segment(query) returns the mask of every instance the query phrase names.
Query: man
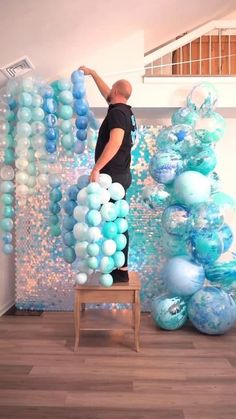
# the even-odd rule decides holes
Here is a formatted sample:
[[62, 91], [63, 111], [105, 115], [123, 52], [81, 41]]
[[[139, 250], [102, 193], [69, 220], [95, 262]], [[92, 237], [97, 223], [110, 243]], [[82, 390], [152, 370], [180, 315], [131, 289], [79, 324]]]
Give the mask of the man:
[[[95, 151], [95, 164], [90, 175], [90, 182], [97, 182], [100, 173], [105, 173], [111, 176], [113, 182], [118, 182], [123, 185], [126, 192], [131, 183], [130, 161], [131, 163], [131, 149], [136, 129], [136, 122], [131, 107], [127, 103], [132, 91], [132, 85], [126, 80], [119, 80], [113, 84], [111, 90], [95, 71], [82, 65], [79, 69], [83, 71], [85, 75], [90, 75], [93, 79], [102, 95], [109, 104], [108, 112], [99, 130], [98, 138]], [[123, 251], [125, 255], [125, 265], [120, 269], [115, 269], [111, 274], [113, 278], [113, 282], [128, 282], [129, 278], [128, 273], [128, 232], [126, 233], [127, 245]]]

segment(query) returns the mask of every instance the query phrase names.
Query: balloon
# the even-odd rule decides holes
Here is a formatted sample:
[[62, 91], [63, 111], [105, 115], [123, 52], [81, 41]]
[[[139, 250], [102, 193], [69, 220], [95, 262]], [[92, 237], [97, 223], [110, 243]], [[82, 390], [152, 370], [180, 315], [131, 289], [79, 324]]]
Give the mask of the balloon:
[[12, 194], [8, 193], [3, 193], [0, 197], [0, 201], [5, 205], [11, 205], [13, 203], [14, 199]]
[[51, 190], [50, 195], [50, 200], [53, 202], [59, 202], [62, 198], [62, 194], [60, 189], [59, 188], [55, 188]]
[[63, 228], [67, 231], [72, 231], [76, 223], [75, 219], [71, 216], [66, 215], [63, 220]]
[[51, 128], [54, 128], [57, 124], [57, 119], [56, 115], [52, 114], [48, 114], [47, 116], [46, 114], [45, 121], [46, 125]]
[[26, 92], [30, 93], [33, 92], [34, 86], [34, 82], [32, 78], [28, 77], [22, 80], [22, 89]]
[[122, 250], [126, 247], [127, 243], [127, 239], [125, 235], [123, 234], [118, 234], [115, 239], [116, 244], [117, 248], [118, 251]]
[[[71, 83], [69, 79], [64, 78], [57, 80], [57, 87], [59, 91], [65, 91], [69, 91], [71, 87]], [[65, 92], [67, 93], [69, 92]]]
[[75, 245], [75, 250], [76, 256], [82, 259], [86, 258], [87, 256], [87, 250], [88, 242], [86, 241], [80, 241], [82, 242], [77, 242]]
[[92, 183], [88, 184], [87, 189], [87, 193], [90, 194], [99, 194], [101, 193], [101, 189], [100, 185], [96, 182], [90, 182]]
[[181, 204], [192, 205], [199, 203], [204, 202], [208, 200], [211, 192], [211, 188], [209, 179], [205, 176], [200, 173], [193, 171], [186, 171], [178, 176], [175, 180], [174, 185], [174, 193], [177, 199]]
[[32, 120], [37, 121], [43, 121], [44, 119], [45, 114], [44, 113], [43, 109], [39, 107], [35, 107], [32, 111]]
[[205, 269], [206, 278], [210, 281], [214, 283], [217, 282], [221, 284], [221, 285], [225, 285], [234, 283], [236, 279], [236, 259], [234, 259], [228, 262], [220, 262], [218, 261], [213, 264], [206, 266]]
[[84, 152], [85, 148], [85, 143], [81, 141], [77, 140], [76, 142], [75, 140], [74, 147], [74, 153], [77, 154], [82, 154]]
[[5, 217], [7, 218], [2, 218], [0, 221], [0, 229], [5, 232], [10, 232], [13, 228], [13, 222], [11, 218], [9, 218]]
[[89, 185], [89, 176], [85, 174], [86, 175], [82, 175], [78, 178], [77, 182], [78, 186], [78, 188], [82, 189]]
[[88, 236], [88, 228], [87, 224], [83, 223], [76, 223], [73, 228], [73, 233], [75, 238], [79, 241], [83, 241], [87, 240]]
[[80, 70], [77, 70], [72, 73], [71, 78], [72, 83], [82, 83], [84, 80], [84, 72]]
[[217, 101], [217, 94], [216, 90], [214, 86], [208, 82], [202, 82], [197, 85], [193, 87], [187, 98], [187, 105], [191, 110], [199, 112], [201, 115], [205, 115], [214, 108], [215, 105]]
[[48, 128], [45, 133], [45, 136], [47, 140], [51, 142], [52, 141], [56, 141], [58, 139], [59, 135], [58, 129], [54, 127], [55, 128]]
[[58, 175], [54, 174], [50, 174], [49, 177], [49, 184], [52, 188], [56, 188], [60, 186], [61, 184], [61, 179]]
[[77, 130], [76, 135], [76, 136], [78, 140], [83, 142], [84, 141], [87, 139], [87, 131], [83, 129], [79, 129], [81, 130]]
[[91, 226], [96, 226], [100, 225], [101, 221], [102, 221], [102, 217], [99, 211], [94, 209], [91, 209], [86, 215], [86, 220], [90, 227]]
[[94, 209], [99, 210], [101, 206], [101, 198], [99, 194], [93, 193], [91, 194], [89, 194], [88, 199], [88, 206], [90, 209]]
[[211, 112], [213, 113], [208, 114], [203, 118], [198, 121], [195, 131], [196, 136], [202, 143], [211, 144], [209, 143], [214, 143], [218, 141], [223, 137], [225, 130], [226, 123], [225, 122], [224, 118], [219, 114], [215, 112]]
[[117, 218], [114, 222], [115, 225], [117, 229], [117, 233], [121, 234], [126, 232], [128, 229], [128, 223], [126, 219], [122, 218]]
[[167, 294], [156, 297], [152, 303], [152, 316], [155, 324], [161, 328], [165, 330], [176, 330], [182, 327], [185, 323], [187, 319], [187, 307], [186, 303], [183, 298], [179, 297], [172, 297]]
[[205, 149], [199, 148], [199, 153], [196, 149], [196, 154], [191, 157], [190, 158], [186, 167], [190, 170], [198, 171], [199, 172], [205, 175], [209, 174], [212, 170], [213, 171], [217, 163], [216, 155], [214, 149], [210, 148]]
[[121, 268], [125, 263], [125, 257], [123, 252], [122, 251], [118, 251], [114, 253], [113, 257], [116, 268]]
[[94, 256], [90, 257], [87, 260], [87, 264], [90, 269], [96, 270], [98, 268], [99, 264], [99, 263], [98, 259]]
[[8, 232], [4, 233], [4, 234], [2, 238], [4, 243], [7, 244], [11, 244], [12, 240], [13, 240], [13, 236], [12, 233]]
[[80, 205], [75, 207], [73, 212], [73, 216], [77, 221], [82, 222], [84, 223], [85, 221], [85, 217], [88, 211], [89, 211], [88, 207], [84, 206], [80, 206]]
[[77, 197], [77, 202], [81, 205], [85, 205], [87, 204], [88, 194], [86, 188], [82, 189], [78, 192]]
[[28, 195], [29, 191], [29, 189], [27, 185], [25, 184], [20, 184], [16, 186], [16, 193], [18, 196], [19, 197], [26, 197]]
[[167, 184], [171, 183], [174, 180], [175, 176], [181, 172], [183, 167], [183, 163], [180, 155], [176, 153], [165, 153], [163, 152], [156, 155], [155, 154], [152, 158], [149, 165], [149, 170], [150, 174], [154, 180], [160, 183]]
[[118, 212], [116, 207], [115, 204], [108, 202], [110, 203], [103, 204], [101, 208], [101, 212], [102, 218], [106, 221], [114, 221], [117, 217], [118, 214], [116, 213]]
[[95, 257], [99, 255], [100, 249], [98, 245], [99, 244], [94, 243], [90, 243], [87, 247], [87, 252], [89, 256], [95, 256]]
[[3, 193], [10, 194], [8, 193], [13, 193], [14, 189], [14, 185], [12, 181], [4, 181], [0, 183], [0, 192]]
[[188, 304], [188, 315], [190, 320], [200, 332], [211, 335], [218, 335], [226, 333], [235, 324], [236, 316], [236, 306], [231, 296], [219, 288], [211, 287], [205, 287], [192, 296]]
[[59, 223], [59, 217], [57, 215], [53, 214], [49, 216], [49, 223], [50, 227], [51, 225], [55, 225]]
[[189, 234], [190, 228], [190, 223], [189, 212], [183, 207], [179, 205], [169, 205], [164, 211], [162, 215], [162, 219], [161, 220], [163, 228], [170, 234], [181, 237], [185, 237]]
[[68, 231], [64, 233], [63, 237], [63, 241], [65, 245], [70, 247], [75, 245], [76, 241], [74, 235], [72, 231]]
[[66, 134], [70, 133], [72, 128], [71, 121], [69, 120], [62, 120], [60, 123], [60, 127], [62, 132], [65, 134]]
[[157, 146], [159, 151], [166, 153], [166, 152], [173, 153], [178, 153], [184, 156], [189, 152], [196, 143], [196, 140], [193, 129], [188, 125], [181, 124], [183, 125], [177, 125], [170, 127], [162, 129], [159, 133], [156, 139]]
[[229, 226], [227, 225], [229, 224], [223, 224], [220, 229], [219, 232], [220, 237], [223, 243], [223, 253], [227, 251], [228, 251], [231, 246], [233, 242], [233, 232]]
[[190, 214], [191, 218], [192, 226], [194, 230], [200, 230], [204, 229], [206, 230], [219, 229], [222, 225], [224, 221], [224, 217], [223, 212], [219, 205], [209, 202], [211, 203], [202, 203], [195, 205], [192, 209]]
[[[15, 165], [18, 170], [23, 171], [26, 169], [27, 169], [28, 165], [28, 160], [26, 160], [26, 159], [22, 157], [23, 158], [17, 158], [15, 162]], [[28, 173], [28, 170], [27, 171]]]
[[35, 93], [32, 97], [32, 106], [35, 107], [41, 107], [43, 103], [43, 99], [40, 95], [36, 94]]
[[4, 244], [3, 249], [4, 254], [8, 255], [9, 254], [13, 253], [13, 251], [14, 249], [12, 244]]
[[88, 241], [93, 243], [94, 242], [98, 242], [101, 237], [101, 232], [99, 228], [97, 227], [90, 227], [88, 230]]
[[48, 186], [49, 184], [49, 178], [47, 174], [41, 173], [38, 177], [38, 183], [42, 186]]
[[57, 105], [56, 101], [52, 98], [48, 98], [44, 100], [43, 104], [43, 108], [44, 112], [51, 114], [54, 114], [57, 110]]
[[109, 274], [114, 268], [114, 262], [112, 257], [108, 256], [105, 256], [101, 258], [100, 265], [100, 271], [105, 274]]
[[67, 105], [62, 105], [59, 109], [59, 114], [60, 118], [64, 119], [65, 120], [71, 119], [73, 115], [73, 110], [71, 106]]
[[59, 224], [55, 224], [57, 225], [52, 225], [50, 226], [51, 234], [53, 237], [57, 237], [60, 236], [61, 232], [61, 229]]
[[163, 190], [160, 190], [158, 186], [157, 185], [153, 185], [151, 186], [147, 186], [143, 188], [142, 193], [142, 199], [149, 209], [153, 210], [157, 210], [166, 203], [167, 199], [170, 195], [169, 193]]
[[112, 183], [112, 179], [110, 175], [103, 173], [99, 175], [99, 179], [98, 182], [101, 187], [104, 188], [108, 189], [111, 185]]
[[62, 146], [66, 149], [64, 150], [71, 150], [73, 148], [74, 144], [74, 139], [72, 135], [71, 134], [67, 134], [62, 137], [61, 142]]
[[49, 209], [52, 214], [57, 214], [59, 213], [61, 209], [60, 205], [56, 202], [51, 202], [49, 206]]
[[31, 125], [32, 127], [32, 123], [30, 126], [28, 123], [24, 122], [18, 122], [17, 124], [16, 131], [17, 129], [17, 134], [23, 137], [29, 137], [31, 134], [32, 130]]
[[1, 179], [3, 179], [5, 181], [10, 181], [14, 179], [14, 170], [11, 166], [7, 165], [6, 165], [2, 166], [2, 167], [0, 171], [0, 175]]
[[63, 257], [66, 262], [70, 264], [74, 262], [76, 258], [76, 255], [74, 249], [70, 247], [65, 247], [63, 250]]
[[73, 215], [74, 210], [77, 205], [75, 201], [73, 200], [69, 200], [65, 202], [63, 207], [65, 212], [69, 215]]
[[82, 285], [86, 283], [88, 279], [88, 277], [86, 273], [78, 273], [77, 275], [76, 273], [75, 280], [75, 284], [78, 285]]
[[67, 90], [65, 90], [60, 93], [58, 98], [61, 103], [65, 105], [70, 105], [73, 101], [73, 96], [71, 92]]
[[190, 242], [191, 246], [192, 254], [195, 260], [199, 263], [206, 264], [210, 264], [215, 262], [220, 256], [223, 251], [223, 242], [221, 237], [218, 231], [201, 230], [192, 234]]
[[44, 126], [43, 122], [39, 121], [34, 121], [34, 123], [33, 121], [31, 125], [32, 131], [32, 133], [36, 135], [37, 134], [41, 135], [42, 134], [45, 132], [45, 124]]
[[116, 200], [121, 200], [125, 195], [125, 191], [123, 186], [117, 182], [113, 183], [112, 184], [108, 190], [110, 194], [111, 198], [111, 199]]
[[116, 222], [109, 221], [104, 223], [102, 228], [102, 232], [105, 238], [111, 239], [116, 237], [116, 236], [118, 232], [118, 228], [116, 224]]
[[2, 207], [1, 211], [3, 216], [4, 217], [11, 218], [13, 217], [15, 212], [13, 207], [9, 205]]
[[104, 274], [100, 276], [99, 281], [102, 286], [107, 287], [107, 288], [112, 286], [113, 282], [113, 279], [111, 275], [109, 274]]
[[77, 118], [75, 122], [75, 124], [78, 130], [86, 130], [88, 126], [88, 117], [86, 116], [82, 116], [78, 118]]
[[162, 273], [162, 277], [165, 282], [167, 287], [169, 291], [172, 295], [183, 296], [189, 296], [195, 293], [202, 288], [205, 279], [204, 270], [202, 266], [194, 262], [190, 257], [182, 256], [177, 256], [168, 260], [163, 269]]
[[73, 84], [73, 90], [72, 90], [74, 98], [76, 99], [80, 99], [84, 97], [85, 95], [85, 90], [84, 83], [79, 82], [79, 83], [77, 82]]
[[79, 190], [77, 186], [78, 185], [73, 185], [69, 188], [68, 193], [68, 197], [72, 200], [76, 201], [77, 199], [78, 190]]
[[185, 108], [180, 108], [175, 112], [172, 115], [172, 119], [171, 117], [172, 123], [173, 125], [177, 125], [182, 124], [188, 125], [192, 127], [194, 127], [199, 117], [199, 114], [195, 111], [187, 107], [183, 107]]
[[109, 202], [111, 198], [110, 195], [109, 191], [107, 189], [103, 188], [102, 187], [100, 195], [101, 199], [101, 203], [104, 204]]
[[180, 240], [179, 236], [176, 236], [170, 235], [165, 231], [164, 230], [161, 239], [161, 243], [163, 247], [164, 252], [167, 257], [182, 256], [188, 255], [189, 253], [188, 245], [186, 241], [184, 240]]
[[102, 251], [105, 256], [112, 256], [116, 251], [116, 243], [115, 241], [111, 239], [107, 239], [106, 241], [105, 239], [102, 245]]
[[20, 107], [17, 113], [17, 117], [19, 121], [24, 122], [30, 122], [32, 118], [32, 114], [30, 108], [26, 107]]
[[129, 211], [129, 205], [127, 201], [122, 199], [123, 200], [120, 200], [116, 201], [114, 205], [115, 205], [116, 213], [117, 213], [117, 217], [126, 217], [128, 215]]
[[20, 106], [24, 106], [29, 107], [32, 105], [32, 101], [33, 99], [31, 94], [26, 92], [23, 92], [19, 94], [18, 101]]
[[5, 150], [4, 157], [4, 163], [7, 165], [13, 164], [15, 158], [14, 154], [14, 150], [10, 148], [9, 148]]

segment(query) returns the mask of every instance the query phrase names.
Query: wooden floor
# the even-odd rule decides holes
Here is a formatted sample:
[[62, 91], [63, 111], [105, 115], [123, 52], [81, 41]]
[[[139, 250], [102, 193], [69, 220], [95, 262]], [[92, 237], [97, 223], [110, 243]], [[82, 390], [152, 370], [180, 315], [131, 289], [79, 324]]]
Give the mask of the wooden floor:
[[[199, 334], [190, 326], [174, 332], [161, 331], [155, 329], [149, 314], [143, 314], [141, 320], [141, 351], [137, 354], [133, 348], [133, 340], [132, 329], [122, 332], [118, 330], [82, 331], [79, 352], [73, 353], [74, 338], [73, 319], [72, 313], [45, 313], [38, 317], [4, 316], [0, 319], [0, 418], [23, 419], [162, 419], [236, 419], [236, 329], [224, 336], [212, 337]], [[112, 312], [91, 310], [84, 313], [84, 324], [107, 328], [124, 326], [129, 316], [129, 310]]]

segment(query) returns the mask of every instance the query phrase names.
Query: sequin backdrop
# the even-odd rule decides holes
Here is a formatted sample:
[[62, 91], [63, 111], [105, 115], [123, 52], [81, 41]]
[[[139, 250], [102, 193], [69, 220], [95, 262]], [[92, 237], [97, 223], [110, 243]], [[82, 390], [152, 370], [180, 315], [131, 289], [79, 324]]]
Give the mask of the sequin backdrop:
[[[62, 259], [62, 238], [51, 238], [47, 224], [49, 200], [49, 194], [46, 189], [45, 192], [29, 198], [29, 205], [24, 208], [16, 208], [16, 306], [21, 309], [29, 309], [56, 310], [61, 311], [73, 309], [73, 268]], [[130, 252], [129, 261], [130, 269], [139, 272], [142, 284], [141, 298], [143, 311], [150, 311], [151, 299], [162, 290], [163, 285], [159, 279], [159, 272], [163, 262], [163, 252], [161, 244], [160, 213], [154, 213], [146, 207], [141, 198], [141, 192], [143, 187], [153, 182], [148, 173], [148, 164], [151, 156], [154, 152], [154, 138], [159, 128], [142, 126], [139, 130], [139, 135], [132, 152], [132, 171], [133, 181], [128, 193], [128, 198], [130, 205], [129, 225], [130, 239]], [[69, 186], [76, 182], [79, 175], [88, 173], [93, 164], [93, 154], [87, 152], [81, 157], [77, 157], [76, 160], [63, 157], [59, 159], [59, 169], [63, 175], [63, 200]]]

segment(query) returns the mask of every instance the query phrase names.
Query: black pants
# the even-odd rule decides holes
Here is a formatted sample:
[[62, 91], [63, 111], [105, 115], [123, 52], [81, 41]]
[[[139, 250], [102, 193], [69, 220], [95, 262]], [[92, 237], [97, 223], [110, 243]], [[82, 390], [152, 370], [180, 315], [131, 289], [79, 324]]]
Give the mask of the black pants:
[[[130, 172], [121, 174], [113, 173], [110, 172], [106, 174], [109, 174], [112, 178], [112, 183], [117, 182], [121, 184], [124, 187], [125, 191], [125, 193], [130, 186], [132, 181], [132, 178]], [[126, 246], [123, 250], [123, 251], [125, 258], [125, 262], [123, 266], [123, 268], [126, 268], [128, 265], [128, 255], [129, 241], [129, 237], [128, 230], [123, 234], [126, 236], [127, 242]], [[126, 196], [126, 194], [124, 198], [125, 200]]]

